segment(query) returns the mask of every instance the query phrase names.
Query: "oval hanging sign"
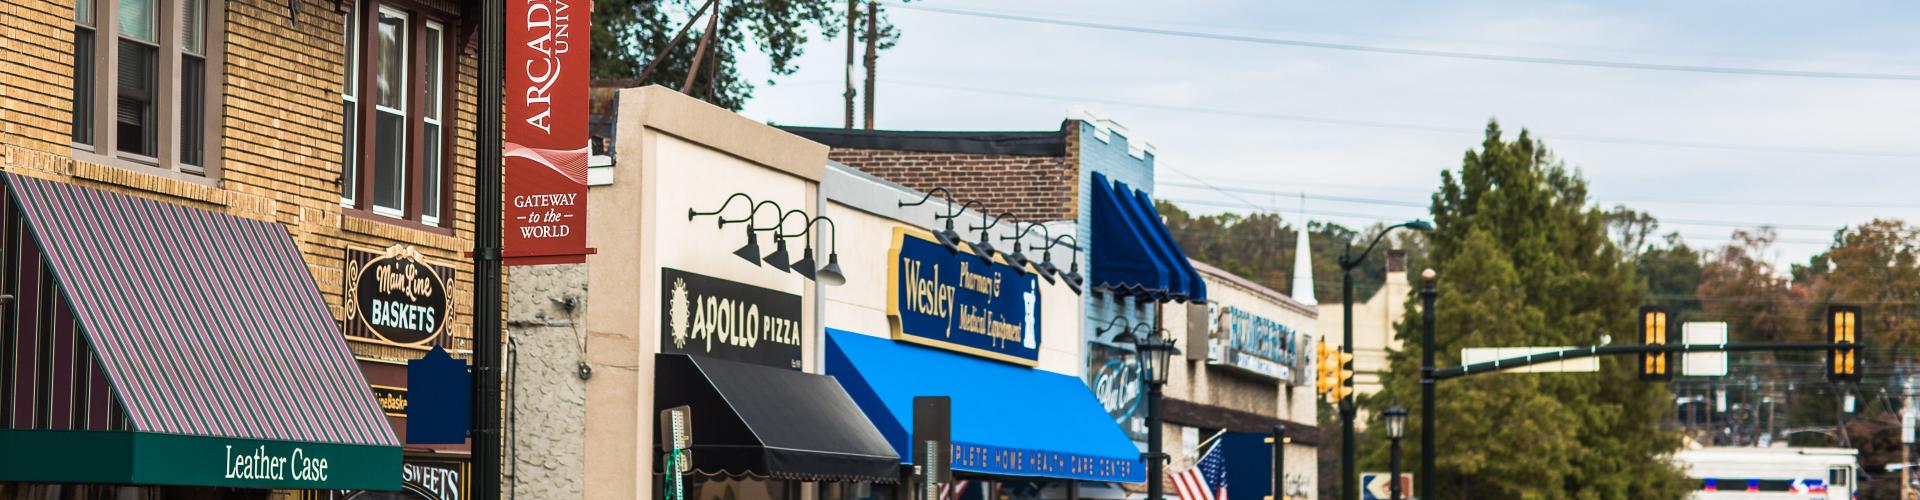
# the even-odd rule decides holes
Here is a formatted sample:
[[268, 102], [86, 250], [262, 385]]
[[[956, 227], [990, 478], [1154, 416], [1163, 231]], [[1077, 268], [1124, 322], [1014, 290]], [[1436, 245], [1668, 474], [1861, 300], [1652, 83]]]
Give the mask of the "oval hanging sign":
[[447, 323], [449, 308], [445, 273], [450, 273], [450, 267], [429, 264], [414, 247], [394, 246], [379, 254], [349, 250], [350, 288], [348, 314], [349, 336], [372, 337], [389, 343], [405, 345], [426, 345], [437, 339]]

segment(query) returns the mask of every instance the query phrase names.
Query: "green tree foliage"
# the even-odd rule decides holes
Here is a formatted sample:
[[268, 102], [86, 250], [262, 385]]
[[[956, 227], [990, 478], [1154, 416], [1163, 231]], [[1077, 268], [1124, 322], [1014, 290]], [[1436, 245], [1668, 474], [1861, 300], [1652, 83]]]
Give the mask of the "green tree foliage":
[[[1196, 215], [1168, 202], [1157, 201], [1157, 210], [1165, 217], [1169, 231], [1187, 256], [1241, 276], [1283, 293], [1291, 293], [1297, 230], [1275, 213]], [[1338, 259], [1348, 244], [1364, 245], [1383, 228], [1380, 224], [1360, 232], [1337, 224], [1321, 222], [1308, 222], [1310, 259], [1315, 280], [1315, 297], [1323, 303], [1338, 302], [1341, 292]], [[1355, 271], [1355, 301], [1364, 302], [1383, 285], [1385, 277], [1386, 251], [1376, 249]], [[1417, 269], [1425, 254], [1424, 239], [1415, 231], [1399, 231], [1390, 236], [1394, 245], [1408, 251], [1410, 269]]]
[[1648, 247], [1635, 259], [1635, 275], [1647, 286], [1647, 304], [1666, 307], [1680, 321], [1702, 320], [1701, 303], [1695, 294], [1701, 282], [1703, 270], [1703, 254], [1687, 245], [1676, 233], [1670, 233], [1664, 239], [1664, 244]]
[[[1489, 124], [1481, 149], [1467, 152], [1459, 170], [1446, 172], [1431, 205], [1437, 228], [1430, 236], [1430, 264], [1438, 273], [1437, 359], [1443, 367], [1459, 364], [1458, 349], [1465, 347], [1583, 345], [1594, 343], [1602, 332], [1630, 332], [1643, 292], [1627, 259], [1611, 239], [1605, 214], [1587, 204], [1587, 184], [1523, 130], [1514, 141], [1504, 140], [1498, 124]], [[1601, 359], [1600, 373], [1480, 375], [1443, 382], [1438, 386], [1438, 477], [1429, 478], [1439, 499], [1500, 498], [1681, 498], [1684, 476], [1664, 458], [1680, 444], [1677, 434], [1658, 428], [1673, 402], [1664, 386], [1641, 383], [1624, 359]], [[1391, 353], [1386, 389], [1365, 402], [1374, 412], [1397, 403], [1419, 416], [1419, 308], [1409, 307], [1397, 333], [1407, 348]], [[1408, 424], [1409, 456], [1417, 456], [1420, 430], [1417, 417]], [[1385, 463], [1384, 449], [1365, 449], [1374, 467]], [[1377, 422], [1368, 433], [1381, 432]]]
[[[716, 57], [702, 62], [701, 75], [689, 94], [730, 110], [739, 110], [753, 94], [755, 83], [743, 80], [738, 70], [739, 57], [751, 50], [769, 57], [772, 74], [786, 76], [798, 70], [795, 62], [815, 31], [823, 38], [838, 38], [847, 21], [847, 2], [826, 0], [790, 0], [786, 1], [719, 2], [721, 16], [714, 40]], [[591, 56], [591, 74], [596, 79], [638, 79], [646, 66], [687, 22], [687, 16], [704, 5], [702, 0], [601, 0], [594, 3]], [[707, 24], [703, 18], [664, 58], [642, 84], [660, 84], [679, 90], [685, 81]], [[884, 9], [880, 11], [878, 44], [883, 50], [896, 44], [899, 31], [887, 21]], [[856, 16], [854, 26], [863, 31], [865, 19]], [[866, 16], [864, 2], [857, 11], [857, 16]], [[864, 58], [864, 39], [860, 52]]]

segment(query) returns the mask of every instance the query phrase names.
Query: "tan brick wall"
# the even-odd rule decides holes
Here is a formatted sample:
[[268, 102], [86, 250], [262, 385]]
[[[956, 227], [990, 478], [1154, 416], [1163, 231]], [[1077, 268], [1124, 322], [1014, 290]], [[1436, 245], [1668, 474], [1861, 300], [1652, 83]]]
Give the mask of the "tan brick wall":
[[[68, 0], [8, 0], [0, 4], [0, 100], [0, 168], [284, 224], [292, 234], [337, 320], [343, 317], [344, 255], [346, 246], [381, 248], [397, 243], [417, 246], [426, 255], [455, 267], [459, 273], [449, 292], [455, 314], [449, 329], [456, 337], [471, 339], [472, 264], [463, 254], [473, 248], [476, 96], [476, 53], [471, 43], [461, 47], [457, 63], [457, 104], [449, 127], [456, 135], [452, 179], [456, 187], [447, 209], [452, 211], [450, 235], [342, 213], [335, 185], [342, 159], [341, 75], [344, 67], [342, 20], [333, 0], [300, 0], [297, 18], [289, 20], [287, 2], [262, 0], [226, 0], [224, 39], [218, 40], [225, 53], [224, 80], [209, 99], [223, 99], [218, 157], [220, 173], [209, 183], [73, 160], [69, 143], [72, 72], [72, 2]], [[355, 342], [355, 352], [371, 357], [410, 357], [409, 352]], [[457, 13], [460, 7], [447, 2], [441, 7]]]
[[1065, 133], [1067, 156], [1034, 156], [925, 152], [892, 150], [837, 148], [830, 151], [829, 158], [880, 178], [923, 192], [943, 186], [959, 200], [982, 199], [990, 213], [1010, 212], [1021, 219], [1038, 221], [1073, 220], [1077, 213], [1078, 175], [1076, 156], [1078, 136], [1076, 123], [1070, 122]]

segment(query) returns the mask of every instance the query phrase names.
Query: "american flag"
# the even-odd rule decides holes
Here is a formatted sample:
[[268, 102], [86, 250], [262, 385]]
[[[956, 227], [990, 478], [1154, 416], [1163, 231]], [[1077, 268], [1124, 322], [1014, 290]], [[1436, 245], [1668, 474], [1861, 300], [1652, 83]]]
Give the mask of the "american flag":
[[1179, 473], [1169, 475], [1169, 479], [1182, 500], [1227, 500], [1226, 474], [1223, 455], [1220, 450], [1219, 440], [1215, 440], [1193, 467]]
[[948, 483], [943, 483], [939, 486], [940, 490], [940, 498], [943, 500], [958, 500], [969, 484], [970, 480], [956, 480]]

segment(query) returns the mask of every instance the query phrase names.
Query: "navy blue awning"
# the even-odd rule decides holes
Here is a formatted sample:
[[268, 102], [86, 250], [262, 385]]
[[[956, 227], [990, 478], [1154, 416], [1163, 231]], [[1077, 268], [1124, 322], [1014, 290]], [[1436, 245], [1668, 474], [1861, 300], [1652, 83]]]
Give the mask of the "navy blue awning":
[[1185, 299], [1190, 302], [1204, 303], [1207, 299], [1206, 286], [1204, 281], [1171, 234], [1169, 229], [1165, 226], [1162, 216], [1158, 213], [1151, 198], [1141, 191], [1135, 190], [1133, 193], [1140, 207], [1144, 210], [1150, 227], [1155, 230], [1162, 242], [1161, 247], [1167, 251], [1178, 269], [1178, 273], [1186, 276]]
[[1145, 481], [1145, 467], [1137, 447], [1113, 420], [1089, 388], [1076, 377], [891, 340], [828, 328], [826, 373], [838, 381], [905, 462], [910, 462], [913, 400], [917, 396], [947, 396], [951, 398], [951, 465], [954, 470], [986, 474], [1134, 483]]
[[1123, 295], [1154, 296], [1158, 301], [1170, 295], [1168, 267], [1150, 245], [1144, 228], [1138, 227], [1139, 218], [1120, 203], [1131, 198], [1116, 193], [1112, 182], [1103, 174], [1095, 172], [1092, 180], [1090, 262], [1089, 279], [1093, 287], [1107, 289]]
[[1119, 294], [1147, 297], [1157, 301], [1169, 300], [1202, 302], [1206, 300], [1206, 285], [1169, 233], [1149, 196], [1120, 182], [1112, 181], [1097, 171], [1093, 176], [1091, 259], [1090, 281], [1094, 287], [1107, 289]]

